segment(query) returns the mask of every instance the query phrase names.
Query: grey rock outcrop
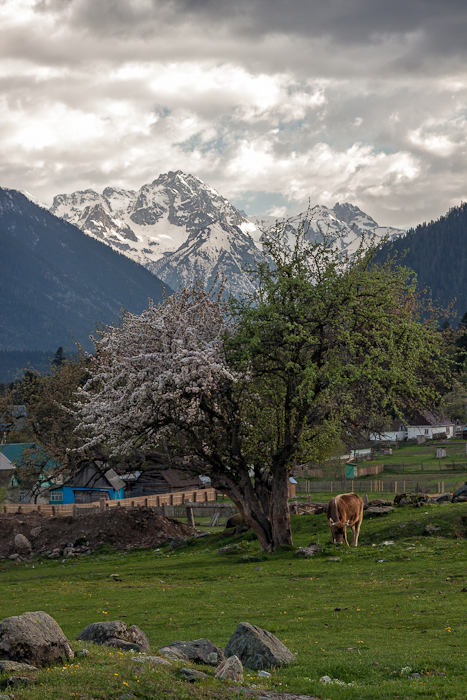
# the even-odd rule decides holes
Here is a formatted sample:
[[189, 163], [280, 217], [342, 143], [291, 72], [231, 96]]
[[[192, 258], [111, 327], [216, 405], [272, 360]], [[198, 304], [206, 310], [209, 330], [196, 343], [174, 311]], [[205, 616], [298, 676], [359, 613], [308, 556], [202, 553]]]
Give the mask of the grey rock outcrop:
[[259, 670], [273, 667], [278, 667], [298, 661], [295, 657], [279, 639], [269, 632], [247, 622], [240, 622], [227, 644], [224, 652], [226, 657], [237, 656], [241, 661], [243, 665], [249, 668]]
[[92, 623], [85, 628], [77, 637], [76, 640], [95, 642], [93, 643], [110, 646], [116, 646], [118, 640], [128, 643], [132, 645], [128, 650], [141, 651], [150, 652], [149, 642], [145, 634], [135, 624], [129, 627], [123, 622], [119, 620], [113, 621], [108, 621]]
[[235, 681], [243, 681], [243, 666], [239, 658], [234, 655], [227, 658], [219, 665], [215, 672], [215, 677], [217, 678], [230, 680]]
[[26, 612], [21, 615], [6, 618], [0, 622], [0, 657], [6, 660], [21, 662], [25, 662], [34, 666], [45, 666], [56, 662], [62, 659], [69, 661], [73, 660], [74, 654], [70, 644], [57, 622], [45, 612], [39, 611], [37, 612]]
[[23, 555], [29, 555], [32, 551], [32, 546], [28, 539], [22, 534], [17, 534], [14, 539], [14, 545], [16, 550], [18, 554]]
[[221, 649], [214, 645], [207, 639], [202, 638], [194, 641], [176, 641], [169, 645], [164, 649], [176, 648], [180, 650], [192, 661], [217, 667], [224, 659], [224, 655]]

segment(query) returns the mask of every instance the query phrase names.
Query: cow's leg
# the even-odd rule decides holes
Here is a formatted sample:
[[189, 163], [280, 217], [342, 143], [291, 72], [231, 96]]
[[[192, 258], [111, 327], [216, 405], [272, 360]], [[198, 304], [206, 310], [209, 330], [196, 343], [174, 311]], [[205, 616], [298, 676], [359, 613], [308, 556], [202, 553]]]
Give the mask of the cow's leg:
[[361, 525], [362, 520], [360, 520], [352, 527], [353, 533], [353, 540], [352, 544], [353, 546], [357, 546], [358, 542], [359, 533]]
[[344, 539], [347, 546], [349, 546], [349, 544], [347, 538], [347, 529], [344, 525]]

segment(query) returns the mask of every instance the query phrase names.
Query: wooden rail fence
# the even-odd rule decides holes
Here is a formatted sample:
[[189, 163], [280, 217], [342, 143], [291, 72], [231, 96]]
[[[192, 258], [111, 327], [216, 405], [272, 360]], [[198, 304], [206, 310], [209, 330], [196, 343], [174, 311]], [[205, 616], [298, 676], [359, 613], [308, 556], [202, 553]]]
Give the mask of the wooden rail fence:
[[47, 515], [67, 516], [72, 515], [84, 515], [99, 511], [107, 511], [113, 508], [130, 508], [143, 506], [161, 508], [165, 506], [185, 506], [186, 502], [193, 504], [199, 504], [216, 501], [217, 496], [216, 489], [208, 489], [178, 492], [114, 500], [102, 500], [98, 502], [82, 504], [41, 504], [27, 503], [5, 504], [1, 507], [4, 513], [26, 513], [37, 511]]

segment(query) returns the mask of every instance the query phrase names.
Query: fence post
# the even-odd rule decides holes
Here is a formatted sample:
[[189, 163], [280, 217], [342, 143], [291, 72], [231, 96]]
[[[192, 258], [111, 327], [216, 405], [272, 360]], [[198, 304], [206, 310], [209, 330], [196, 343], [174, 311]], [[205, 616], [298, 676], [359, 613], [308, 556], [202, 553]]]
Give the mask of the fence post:
[[397, 481], [395, 481], [395, 487], [394, 492], [397, 493]]
[[99, 502], [100, 508], [100, 512], [104, 512], [105, 510], [105, 502], [103, 498], [101, 498]]
[[165, 501], [163, 504], [162, 502], [162, 515], [165, 517], [167, 517], [167, 509]]
[[188, 526], [195, 527], [194, 517], [192, 508], [189, 507], [189, 500], [185, 501], [185, 506], [187, 521]]
[[352, 483], [351, 481], [352, 484], [351, 489], [353, 493], [354, 490], [354, 482], [352, 479]]
[[331, 481], [331, 493], [333, 493], [333, 481]]
[[76, 517], [77, 513], [77, 509], [76, 504], [73, 504], [73, 517]]
[[54, 505], [52, 505], [52, 515], [55, 516], [55, 512], [56, 510]]

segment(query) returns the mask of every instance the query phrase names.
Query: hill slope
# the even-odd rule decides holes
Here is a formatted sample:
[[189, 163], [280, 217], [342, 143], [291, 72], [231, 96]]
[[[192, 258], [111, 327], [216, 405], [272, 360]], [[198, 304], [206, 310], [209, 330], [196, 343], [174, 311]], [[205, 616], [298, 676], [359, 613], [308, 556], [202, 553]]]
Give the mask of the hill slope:
[[417, 275], [420, 289], [430, 288], [433, 300], [438, 302], [443, 307], [447, 307], [455, 298], [454, 311], [459, 318], [467, 309], [467, 204], [463, 202], [460, 206], [453, 208], [438, 220], [422, 224], [408, 231], [407, 235], [384, 247], [378, 257], [379, 261], [385, 258], [390, 251], [400, 254], [406, 253], [402, 263], [413, 269]]
[[0, 188], [0, 293], [2, 302], [0, 308], [0, 350], [34, 350], [73, 346], [72, 336], [88, 347], [92, 347], [87, 335], [95, 329], [96, 323], [114, 321], [122, 307], [139, 314], [147, 305], [149, 297], [158, 303], [162, 298], [162, 282], [142, 266], [84, 234], [81, 230], [40, 207], [18, 191]]

